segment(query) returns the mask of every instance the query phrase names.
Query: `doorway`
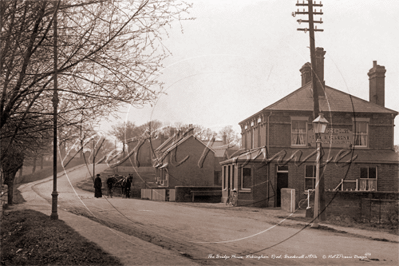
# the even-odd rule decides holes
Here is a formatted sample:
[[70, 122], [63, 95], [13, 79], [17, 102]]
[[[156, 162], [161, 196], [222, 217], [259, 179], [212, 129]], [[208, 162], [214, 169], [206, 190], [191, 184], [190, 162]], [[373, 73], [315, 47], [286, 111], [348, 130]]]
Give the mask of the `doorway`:
[[281, 189], [284, 188], [288, 188], [288, 166], [277, 166], [277, 186], [276, 197], [277, 195], [276, 203], [276, 207], [281, 207]]

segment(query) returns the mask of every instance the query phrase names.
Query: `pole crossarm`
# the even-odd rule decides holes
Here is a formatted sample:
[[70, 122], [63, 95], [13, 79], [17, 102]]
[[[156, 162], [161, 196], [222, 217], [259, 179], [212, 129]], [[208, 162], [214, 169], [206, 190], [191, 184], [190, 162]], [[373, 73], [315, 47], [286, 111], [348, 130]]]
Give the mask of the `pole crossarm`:
[[[306, 11], [300, 12], [302, 11], [296, 11], [295, 14], [298, 15], [307, 15], [310, 13]], [[321, 12], [313, 11], [312, 14], [315, 15], [322, 15], [325, 13]]]
[[[301, 3], [297, 2], [296, 6], [299, 6], [308, 7], [306, 11], [305, 7], [301, 12], [298, 8], [296, 12], [292, 12], [292, 16], [294, 17], [297, 15], [308, 15], [308, 20], [298, 19], [297, 21], [299, 24], [304, 23], [309, 23], [309, 28], [299, 28], [296, 30], [300, 31], [304, 31], [305, 33], [309, 31], [312, 34], [317, 31], [320, 32], [325, 31], [322, 29], [317, 29], [317, 27], [313, 27], [315, 23], [317, 23], [322, 24], [323, 22], [321, 17], [320, 20], [314, 20], [314, 15], [323, 15], [321, 8], [323, 5], [320, 1], [319, 5], [311, 0], [306, 3], [304, 1]], [[315, 7], [320, 7], [319, 11], [313, 8]]]
[[[307, 28], [297, 28], [298, 31], [304, 31], [305, 33], [309, 31], [309, 29]], [[325, 30], [323, 29], [319, 29], [315, 28], [314, 30], [313, 28], [313, 31], [317, 31], [322, 32]]]
[[[311, 21], [307, 20], [298, 19], [297, 21], [299, 24], [303, 22], [305, 23], [309, 23]], [[322, 24], [324, 22], [321, 20], [319, 21], [316, 20], [312, 22], [314, 23], [318, 23]]]

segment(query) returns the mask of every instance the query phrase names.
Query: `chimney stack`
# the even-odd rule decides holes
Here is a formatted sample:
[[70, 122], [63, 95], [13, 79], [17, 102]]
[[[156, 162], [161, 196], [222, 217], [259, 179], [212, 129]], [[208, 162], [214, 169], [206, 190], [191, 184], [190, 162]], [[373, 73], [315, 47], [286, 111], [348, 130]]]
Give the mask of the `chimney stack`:
[[369, 101], [384, 107], [385, 105], [385, 76], [386, 70], [384, 66], [377, 65], [377, 61], [373, 61], [373, 68], [370, 69], [368, 73], [369, 79]]
[[323, 48], [319, 47], [317, 47], [315, 52], [316, 58], [316, 68], [317, 76], [316, 83], [316, 87], [318, 91], [318, 96], [325, 96], [324, 91], [325, 82], [324, 81], [324, 56], [326, 52], [325, 52]]
[[304, 64], [300, 70], [302, 79], [301, 86], [303, 86], [309, 82], [311, 81], [311, 64], [308, 62]]

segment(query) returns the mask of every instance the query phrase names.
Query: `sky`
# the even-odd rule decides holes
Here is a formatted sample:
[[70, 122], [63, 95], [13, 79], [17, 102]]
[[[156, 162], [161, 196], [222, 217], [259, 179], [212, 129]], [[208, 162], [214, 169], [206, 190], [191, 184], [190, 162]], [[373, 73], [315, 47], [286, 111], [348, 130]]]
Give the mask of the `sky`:
[[[165, 92], [152, 107], [149, 105], [139, 109], [128, 106], [119, 113], [120, 119], [102, 123], [100, 130], [107, 131], [114, 124], [129, 120], [139, 125], [156, 119], [168, 124], [179, 122], [187, 124], [199, 124], [218, 132], [223, 126], [232, 125], [236, 131], [240, 133], [239, 122], [277, 101], [301, 86], [301, 78], [299, 70], [306, 62], [310, 62], [309, 34], [296, 29], [307, 27], [306, 23], [298, 24], [297, 19], [308, 19], [305, 15], [292, 16], [292, 12], [297, 10], [296, 0], [195, 0], [190, 2], [194, 4], [190, 14], [195, 20], [182, 21], [183, 33], [178, 22], [169, 31], [169, 39], [165, 39], [164, 44], [173, 53], [164, 63], [165, 68], [159, 79], [165, 83]], [[326, 85], [368, 101], [369, 93], [368, 71], [372, 68], [374, 61], [386, 68], [385, 87], [385, 107], [399, 111], [399, 53], [397, 48], [399, 40], [399, 0], [327, 0], [322, 2], [324, 15], [320, 16], [324, 23], [317, 26], [325, 31], [315, 33], [316, 47], [323, 47], [326, 52], [324, 73]], [[399, 145], [399, 130], [396, 126], [395, 131], [394, 143]], [[395, 124], [399, 125], [399, 115], [395, 120]]]

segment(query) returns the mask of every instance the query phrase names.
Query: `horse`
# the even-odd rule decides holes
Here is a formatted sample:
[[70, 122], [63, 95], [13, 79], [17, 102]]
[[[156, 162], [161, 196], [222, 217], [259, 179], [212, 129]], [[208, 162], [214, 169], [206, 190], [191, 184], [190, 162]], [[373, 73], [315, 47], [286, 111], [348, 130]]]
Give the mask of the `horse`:
[[116, 176], [115, 174], [115, 182], [113, 185], [114, 188], [118, 187], [121, 189], [121, 193], [122, 197], [130, 198], [130, 191], [133, 180], [133, 177], [130, 173], [128, 177], [124, 176]]
[[126, 188], [126, 184], [127, 178], [123, 176], [122, 177], [122, 178], [117, 181], [114, 185], [115, 189], [116, 187], [120, 187], [122, 196], [122, 198], [125, 194]]

